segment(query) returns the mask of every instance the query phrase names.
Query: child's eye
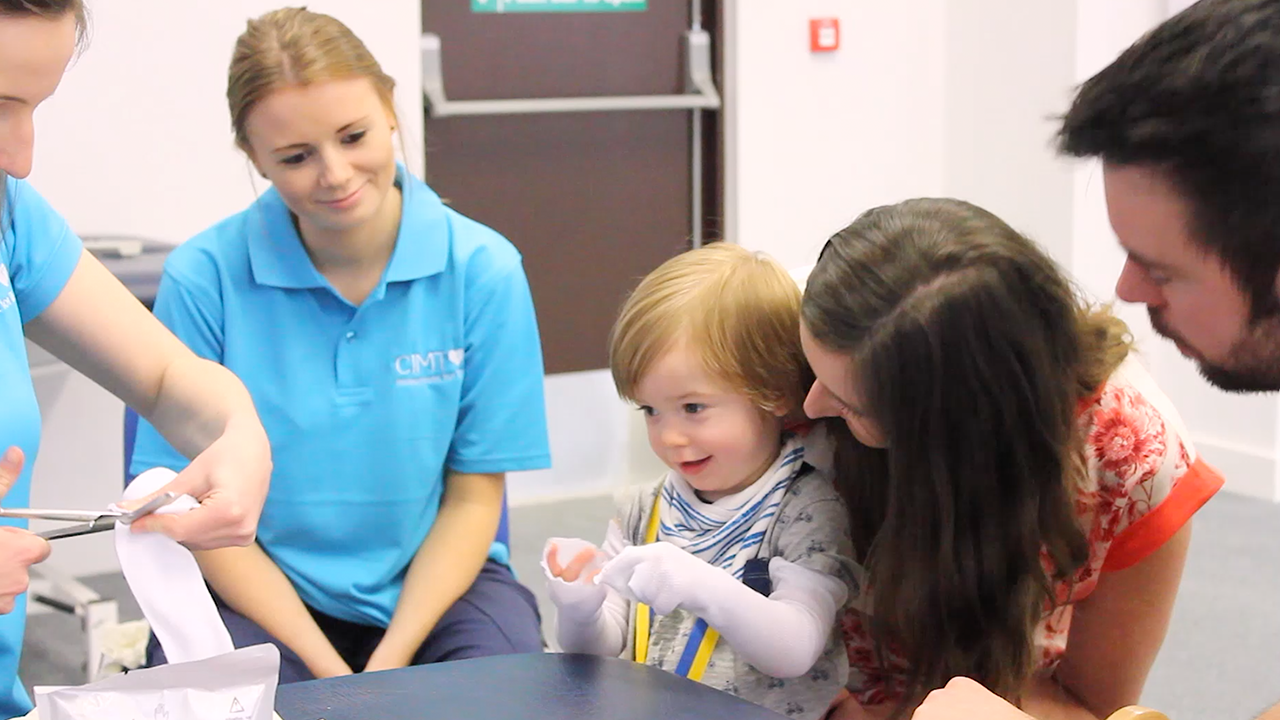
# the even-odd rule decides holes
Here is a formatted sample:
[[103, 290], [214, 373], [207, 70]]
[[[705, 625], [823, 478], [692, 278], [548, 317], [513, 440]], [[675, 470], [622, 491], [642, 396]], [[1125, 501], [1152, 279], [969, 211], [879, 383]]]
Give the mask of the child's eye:
[[286, 165], [298, 165], [305, 161], [309, 155], [309, 152], [306, 151], [282, 157], [279, 160], [280, 163]]
[[342, 141], [344, 144], [351, 145], [359, 143], [367, 135], [367, 130], [361, 130], [349, 134], [344, 137]]
[[705, 409], [705, 405], [698, 403], [687, 403], [682, 406], [684, 411], [689, 414], [696, 414]]
[[643, 405], [638, 408], [645, 416], [652, 417], [656, 415], [656, 412], [653, 407]]

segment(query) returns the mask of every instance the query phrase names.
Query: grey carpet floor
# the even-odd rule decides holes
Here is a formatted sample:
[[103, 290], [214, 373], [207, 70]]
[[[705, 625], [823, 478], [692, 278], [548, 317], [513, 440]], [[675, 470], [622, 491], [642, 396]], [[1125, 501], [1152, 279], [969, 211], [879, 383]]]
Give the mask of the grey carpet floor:
[[[1144, 702], [1165, 711], [1173, 720], [1250, 720], [1268, 704], [1280, 700], [1280, 552], [1280, 506], [1223, 493], [1212, 501], [1197, 517], [1191, 551], [1167, 640], [1148, 682]], [[538, 562], [543, 542], [550, 536], [581, 537], [598, 543], [613, 509], [612, 499], [603, 497], [513, 508], [511, 516], [513, 563], [518, 576], [536, 593], [542, 610], [544, 626], [549, 632], [552, 618]], [[31, 617], [20, 672], [27, 686], [81, 682], [79, 628], [74, 619], [57, 613]], [[120, 575], [106, 575], [85, 580], [103, 595], [120, 598], [122, 620], [141, 617]]]

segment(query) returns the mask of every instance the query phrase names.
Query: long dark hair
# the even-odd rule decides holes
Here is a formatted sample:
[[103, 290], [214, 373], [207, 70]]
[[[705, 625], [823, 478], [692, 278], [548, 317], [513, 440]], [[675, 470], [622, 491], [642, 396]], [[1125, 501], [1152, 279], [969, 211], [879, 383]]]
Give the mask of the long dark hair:
[[1093, 393], [1126, 356], [1129, 346], [1126, 326], [1108, 312], [1085, 306], [1055, 264], [1036, 245], [985, 210], [955, 199], [919, 199], [868, 211], [829, 240], [809, 278], [803, 302], [802, 321], [817, 342], [851, 358], [865, 412], [879, 424], [888, 445], [883, 451], [858, 445], [842, 460], [839, 480], [850, 509], [856, 547], [869, 572], [872, 631], [881, 649], [890, 644], [911, 666], [904, 704], [960, 674], [971, 677], [1015, 700], [1035, 668], [1034, 629], [1047, 610], [1059, 604], [1053, 584], [1072, 578], [1088, 557], [1088, 543], [1073, 510], [1073, 487], [1084, 471], [1083, 438], [1077, 428], [1077, 403]]

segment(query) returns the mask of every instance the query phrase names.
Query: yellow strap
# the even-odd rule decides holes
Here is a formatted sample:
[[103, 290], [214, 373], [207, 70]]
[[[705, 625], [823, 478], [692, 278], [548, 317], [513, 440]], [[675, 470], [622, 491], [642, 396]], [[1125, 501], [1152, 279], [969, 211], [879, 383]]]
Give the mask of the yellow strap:
[[634, 621], [635, 633], [635, 662], [642, 664], [646, 664], [650, 634], [650, 614], [648, 606], [637, 602], [634, 609], [635, 615]]
[[715, 629], [708, 627], [696, 653], [692, 666], [688, 674], [688, 678], [696, 682], [700, 682], [710, 660], [719, 637], [718, 633]]
[[[646, 662], [651, 631], [650, 624], [651, 615], [648, 606], [642, 603], [636, 603], [634, 608], [635, 646], [635, 661], [642, 664]], [[656, 540], [660, 521], [659, 517], [658, 508], [661, 489], [659, 489], [659, 495], [655, 498], [645, 536], [645, 544], [650, 544]]]
[[[649, 606], [637, 602], [634, 609], [635, 645], [635, 661], [642, 664], [646, 663], [651, 632], [650, 621], [651, 615]], [[687, 677], [696, 682], [700, 681], [706, 670], [719, 637], [718, 633], [715, 629], [708, 627], [700, 644]], [[660, 522], [659, 513], [659, 505], [661, 494], [660, 488], [652, 508], [645, 535], [645, 545], [656, 541]]]

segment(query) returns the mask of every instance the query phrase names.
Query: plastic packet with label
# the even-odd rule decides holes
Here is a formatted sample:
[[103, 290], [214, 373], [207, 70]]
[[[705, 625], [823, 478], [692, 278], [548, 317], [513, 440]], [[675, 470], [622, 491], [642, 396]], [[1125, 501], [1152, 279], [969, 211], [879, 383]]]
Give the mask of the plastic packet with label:
[[114, 676], [98, 682], [76, 687], [34, 687], [38, 719], [47, 720], [272, 720], [280, 662], [279, 650], [274, 645], [262, 644], [197, 661], [165, 665]]

